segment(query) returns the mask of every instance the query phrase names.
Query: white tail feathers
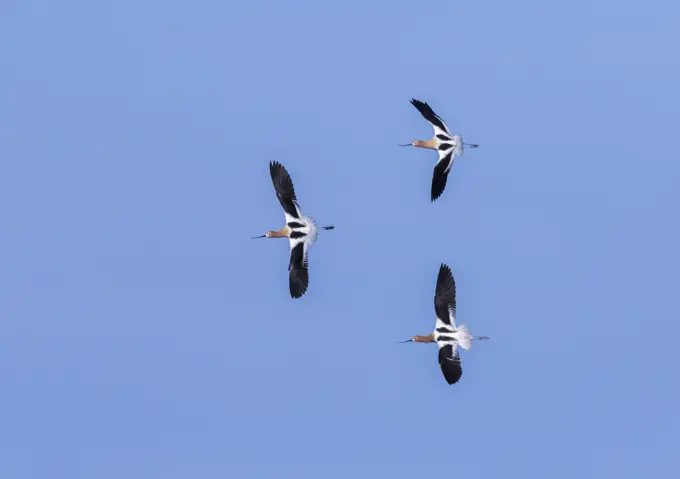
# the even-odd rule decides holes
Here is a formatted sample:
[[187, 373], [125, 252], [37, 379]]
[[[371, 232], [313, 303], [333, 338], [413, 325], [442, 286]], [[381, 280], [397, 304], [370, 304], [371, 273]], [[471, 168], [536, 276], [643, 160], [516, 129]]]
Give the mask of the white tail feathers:
[[453, 335], [456, 339], [461, 348], [465, 350], [469, 350], [472, 345], [472, 341], [473, 337], [470, 334], [465, 323], [458, 326], [456, 331]]

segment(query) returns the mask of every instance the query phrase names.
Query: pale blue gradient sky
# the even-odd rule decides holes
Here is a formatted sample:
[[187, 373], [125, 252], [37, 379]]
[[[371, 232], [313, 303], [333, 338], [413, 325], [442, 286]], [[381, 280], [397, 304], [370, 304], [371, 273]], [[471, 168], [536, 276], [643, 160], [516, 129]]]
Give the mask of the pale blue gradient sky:
[[[235, 478], [594, 477], [675, 477], [679, 468], [678, 295], [680, 175], [676, 142], [680, 106], [678, 2], [581, 1], [285, 2], [8, 0], [0, 6], [0, 472], [1, 478]], [[281, 226], [283, 216], [267, 172], [270, 159], [282, 162], [292, 175], [303, 210], [338, 229], [321, 235], [310, 256], [311, 287], [302, 301], [291, 300], [287, 287], [288, 243], [247, 238]], [[462, 353], [464, 375], [454, 388], [443, 382], [433, 345], [398, 345], [394, 342], [432, 330], [435, 276], [441, 261], [451, 265], [458, 285], [458, 317], [476, 333], [494, 338]], [[411, 96], [429, 102], [450, 126], [481, 146], [456, 161], [444, 196], [432, 205], [428, 199], [435, 153], [396, 147], [396, 143], [428, 138], [432, 130], [409, 103]]]

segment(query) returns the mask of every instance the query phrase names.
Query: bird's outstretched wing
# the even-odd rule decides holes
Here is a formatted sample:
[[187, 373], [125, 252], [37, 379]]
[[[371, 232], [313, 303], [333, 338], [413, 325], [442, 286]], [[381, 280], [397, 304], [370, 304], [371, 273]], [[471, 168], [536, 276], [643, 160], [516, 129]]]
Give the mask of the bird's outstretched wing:
[[458, 346], [456, 342], [445, 342], [441, 343], [438, 341], [439, 350], [438, 353], [438, 359], [443, 374], [448, 384], [452, 385], [459, 381], [462, 375], [462, 369], [460, 357], [457, 347]]
[[455, 281], [449, 266], [442, 263], [438, 275], [434, 299], [436, 316], [435, 340], [438, 346], [438, 359], [443, 374], [448, 384], [456, 384], [462, 375], [462, 369], [457, 340], [454, 336], [456, 315], [456, 288]]
[[456, 289], [455, 282], [451, 270], [448, 265], [441, 263], [438, 276], [434, 300], [435, 311], [437, 319], [436, 327], [443, 325], [447, 325], [455, 328], [456, 310]]
[[412, 98], [411, 103], [415, 107], [416, 107], [423, 117], [433, 126], [435, 134], [440, 140], [445, 141], [451, 138], [451, 135], [445, 123], [432, 109], [427, 103]]
[[283, 207], [287, 223], [294, 219], [298, 219], [302, 216], [295, 193], [293, 183], [289, 174], [283, 165], [275, 161], [270, 163], [270, 173], [277, 197]]
[[307, 243], [304, 238], [296, 239], [290, 239], [290, 241], [289, 283], [290, 293], [292, 298], [300, 298], [306, 293], [309, 281], [308, 264], [308, 252]]
[[431, 202], [433, 202], [441, 196], [445, 189], [449, 173], [453, 164], [453, 150], [451, 149], [442, 156], [440, 151], [440, 158], [434, 168], [431, 191]]

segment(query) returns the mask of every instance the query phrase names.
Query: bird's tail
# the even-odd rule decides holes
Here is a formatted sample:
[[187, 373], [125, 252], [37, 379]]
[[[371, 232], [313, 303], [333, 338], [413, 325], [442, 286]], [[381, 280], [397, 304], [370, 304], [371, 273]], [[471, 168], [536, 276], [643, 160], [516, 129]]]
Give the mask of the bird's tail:
[[457, 328], [454, 336], [458, 342], [461, 348], [465, 350], [469, 350], [472, 345], [472, 340], [473, 338], [470, 334], [465, 324], [460, 324]]

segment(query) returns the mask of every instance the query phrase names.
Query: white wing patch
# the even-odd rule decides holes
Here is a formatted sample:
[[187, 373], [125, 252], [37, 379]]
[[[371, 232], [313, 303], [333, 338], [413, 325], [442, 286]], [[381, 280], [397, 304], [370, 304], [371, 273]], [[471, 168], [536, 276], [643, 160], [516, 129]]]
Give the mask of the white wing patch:
[[298, 214], [299, 218], [295, 218], [291, 215], [287, 213], [284, 210], [284, 214], [286, 222], [287, 223], [294, 222], [301, 223], [299, 222], [304, 222], [304, 217], [302, 213], [301, 209], [297, 201], [293, 201], [293, 203]]
[[[305, 238], [300, 238], [292, 239], [294, 238], [289, 238], [289, 244], [291, 252], [299, 243], [306, 241], [305, 240]], [[306, 246], [305, 249], [306, 251]]]
[[[451, 136], [449, 132], [442, 129], [432, 123], [428, 121], [432, 127], [433, 127], [435, 136], [438, 135], [445, 135], [449, 137]], [[440, 119], [448, 131], [448, 126]]]
[[452, 325], [447, 324], [438, 317], [436, 317], [435, 330], [435, 334], [451, 334], [456, 331], [455, 318], [451, 317], [451, 313], [450, 316]]
[[455, 339], [451, 341], [437, 341], [438, 349], [440, 349], [445, 346], [450, 345], [452, 346], [452, 357], [451, 359], [459, 358], [458, 348], [458, 344], [456, 340]]
[[303, 250], [303, 261], [304, 265], [308, 266], [308, 256], [310, 247], [310, 243], [307, 239], [304, 243]]
[[[438, 150], [438, 156], [439, 154], [438, 163], [442, 161], [451, 151], [451, 148], [449, 148], [445, 150]], [[449, 172], [453, 164], [455, 156], [455, 151], [452, 156], [448, 166], [446, 170], [444, 171]]]
[[455, 309], [451, 308], [449, 308], [449, 319], [451, 323], [451, 325], [455, 330], [456, 326], [456, 318]]

